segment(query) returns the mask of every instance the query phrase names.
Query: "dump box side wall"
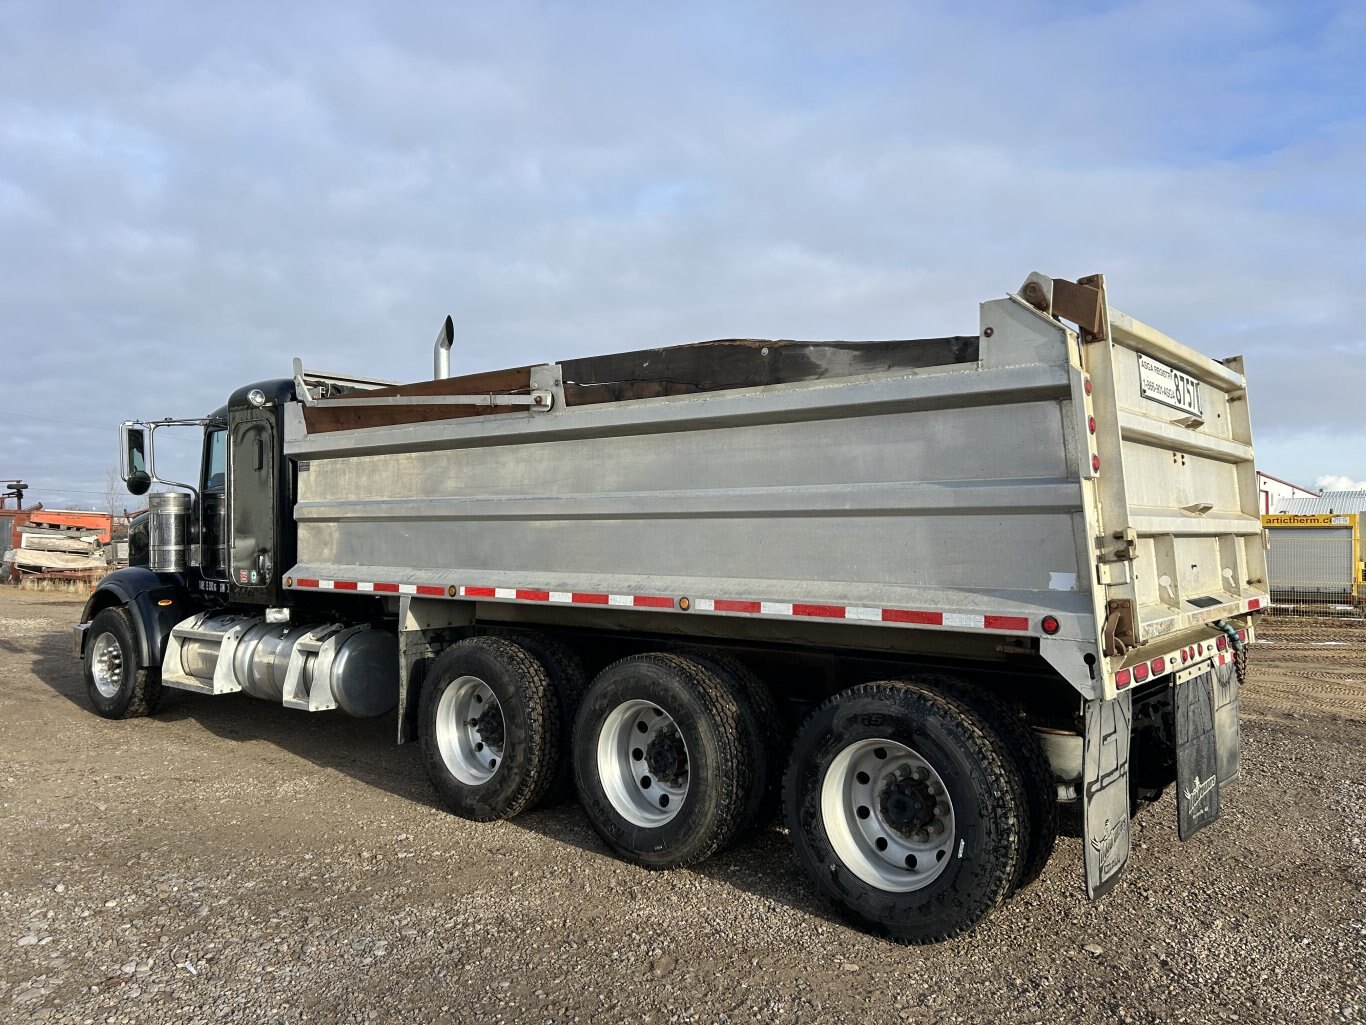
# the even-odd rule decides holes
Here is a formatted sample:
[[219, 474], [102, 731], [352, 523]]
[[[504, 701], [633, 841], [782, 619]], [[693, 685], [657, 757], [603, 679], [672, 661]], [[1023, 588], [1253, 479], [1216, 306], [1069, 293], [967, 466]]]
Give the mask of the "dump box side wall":
[[692, 615], [801, 616], [806, 606], [819, 606], [811, 618], [845, 617], [903, 627], [907, 650], [915, 650], [916, 628], [1038, 635], [1043, 615], [1059, 617], [1062, 636], [1093, 645], [1096, 636], [1080, 485], [1077, 476], [1066, 331], [1037, 316], [1034, 336], [999, 343], [991, 360], [968, 366], [661, 399], [308, 436], [297, 413], [287, 419], [287, 453], [299, 461], [299, 563], [293, 577], [414, 582], [474, 589], [484, 600], [518, 600], [517, 591], [553, 599], [585, 592], [689, 599]]
[[[286, 454], [298, 462], [298, 561], [286, 586], [347, 588], [491, 602], [534, 603], [582, 626], [600, 605], [706, 617], [709, 637], [765, 619], [894, 628], [897, 650], [943, 652], [946, 637], [1000, 635], [1036, 640], [1040, 655], [1085, 697], [1114, 696], [1120, 669], [1261, 604], [1266, 591], [1248, 413], [1240, 360], [1216, 362], [1107, 306], [1097, 277], [1105, 334], [1077, 333], [1015, 295], [982, 304], [978, 360], [974, 363], [432, 422], [311, 434], [298, 406], [286, 410]], [[1205, 392], [1200, 418], [1141, 395], [1139, 355], [1188, 374]]]

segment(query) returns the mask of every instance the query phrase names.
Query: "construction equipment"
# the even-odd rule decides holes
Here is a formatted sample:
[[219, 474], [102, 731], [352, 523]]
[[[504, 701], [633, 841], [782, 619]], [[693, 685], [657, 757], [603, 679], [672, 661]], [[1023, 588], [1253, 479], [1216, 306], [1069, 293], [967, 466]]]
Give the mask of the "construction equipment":
[[903, 941], [929, 942], [963, 932], [1041, 871], [1055, 844], [1058, 799], [1082, 802], [1087, 893], [1096, 898], [1114, 884], [1129, 856], [1130, 809], [1175, 781], [1181, 838], [1219, 818], [1222, 793], [1238, 772], [1238, 658], [1268, 593], [1242, 359], [1213, 360], [1111, 307], [1100, 275], [1074, 282], [1032, 274], [1017, 292], [982, 304], [976, 335], [891, 342], [714, 341], [449, 378], [451, 320], [438, 333], [434, 380], [403, 385], [306, 370], [234, 390], [225, 407], [203, 419], [125, 422], [122, 474], [139, 494], [155, 479], [155, 433], [188, 427], [204, 433], [199, 480], [151, 496], [150, 517], [130, 542], [146, 563], [111, 574], [91, 598], [74, 635], [96, 709], [115, 718], [153, 711], [161, 688], [249, 694], [302, 710], [381, 714], [397, 707], [398, 741], [419, 741], [435, 789], [453, 811], [477, 820], [504, 818], [574, 789], [594, 826], [621, 857], [657, 869], [693, 864], [740, 839], [780, 797], [797, 854], [816, 886], [859, 923]]

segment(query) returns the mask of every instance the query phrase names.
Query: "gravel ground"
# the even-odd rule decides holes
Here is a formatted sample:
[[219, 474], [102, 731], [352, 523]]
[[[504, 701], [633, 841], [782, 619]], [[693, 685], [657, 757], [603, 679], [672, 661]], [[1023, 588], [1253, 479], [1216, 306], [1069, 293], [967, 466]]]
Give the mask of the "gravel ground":
[[810, 892], [777, 828], [694, 870], [651, 874], [612, 859], [573, 804], [529, 813], [510, 823], [475, 825], [438, 811], [412, 746], [393, 746], [394, 723], [301, 713], [236, 695], [214, 698], [172, 693], [157, 718], [109, 723], [90, 712], [68, 637], [78, 604], [3, 588], [0, 602], [0, 1021], [103, 1022], [904, 1022], [1354, 1022], [1366, 1015], [1366, 641], [1327, 647], [1280, 637], [1254, 651], [1244, 699], [1244, 774], [1219, 824], [1180, 846], [1170, 798], [1139, 816], [1128, 873], [1113, 893], [1094, 906], [1081, 895], [1080, 840], [1065, 835], [1043, 877], [970, 936], [931, 948], [901, 948], [845, 927]]

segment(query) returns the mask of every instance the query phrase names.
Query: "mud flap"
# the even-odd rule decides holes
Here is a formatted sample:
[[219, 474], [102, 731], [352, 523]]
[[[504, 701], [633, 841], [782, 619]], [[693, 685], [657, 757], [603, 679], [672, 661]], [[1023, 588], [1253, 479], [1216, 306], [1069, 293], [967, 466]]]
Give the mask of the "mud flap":
[[1129, 769], [1132, 710], [1131, 698], [1127, 690], [1111, 700], [1094, 700], [1085, 702], [1083, 800], [1085, 880], [1088, 898], [1096, 900], [1113, 887], [1126, 863], [1130, 852], [1130, 798]]
[[1184, 842], [1202, 828], [1215, 822], [1220, 817], [1219, 765], [1216, 729], [1214, 672], [1206, 672], [1174, 685], [1173, 702], [1175, 726], [1177, 776], [1177, 821], [1179, 838]]
[[1240, 688], [1235, 665], [1231, 664], [1214, 669], [1213, 693], [1214, 697], [1214, 726], [1217, 757], [1217, 776], [1221, 789], [1237, 779], [1240, 769], [1241, 743], [1239, 721], [1240, 710], [1239, 695]]

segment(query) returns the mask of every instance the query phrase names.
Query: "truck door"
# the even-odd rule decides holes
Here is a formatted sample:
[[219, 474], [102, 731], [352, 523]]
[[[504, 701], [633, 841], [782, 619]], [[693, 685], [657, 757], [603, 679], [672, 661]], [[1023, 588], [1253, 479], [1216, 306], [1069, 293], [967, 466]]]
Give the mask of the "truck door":
[[276, 516], [277, 453], [275, 424], [270, 411], [253, 409], [231, 413], [229, 431], [229, 555], [228, 578], [230, 598], [238, 602], [269, 603], [276, 592], [277, 555]]

